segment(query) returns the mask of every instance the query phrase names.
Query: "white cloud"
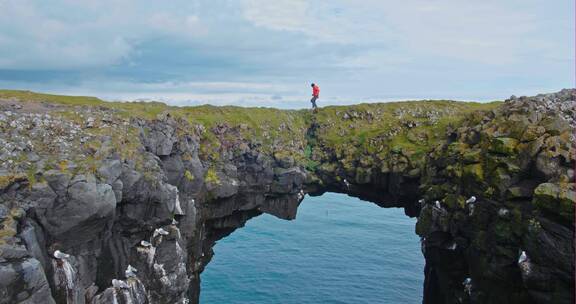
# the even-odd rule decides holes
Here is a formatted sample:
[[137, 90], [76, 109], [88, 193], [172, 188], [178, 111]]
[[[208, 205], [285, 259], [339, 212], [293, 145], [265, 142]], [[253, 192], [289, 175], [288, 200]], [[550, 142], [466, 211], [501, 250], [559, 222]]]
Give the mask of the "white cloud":
[[244, 17], [255, 25], [269, 28], [274, 30], [303, 31], [305, 32], [309, 30], [308, 18], [307, 14], [310, 8], [309, 1], [303, 0], [277, 0], [273, 1], [261, 0], [243, 0], [242, 3], [244, 7]]
[[556, 51], [549, 49], [550, 41], [547, 37], [542, 37], [542, 30], [548, 27], [537, 11], [519, 9], [516, 3], [493, 1], [417, 0], [396, 1], [390, 0], [365, 0], [360, 3], [354, 0], [318, 1], [290, 1], [244, 0], [244, 17], [255, 25], [275, 30], [301, 32], [318, 41], [357, 45], [361, 47], [379, 46], [383, 58], [391, 54], [392, 57], [421, 56], [461, 59], [486, 64], [498, 65], [519, 62], [526, 50], [541, 50], [545, 52], [556, 52], [566, 49], [567, 44], [562, 41], [554, 41]]
[[449, 0], [329, 0], [215, 0], [211, 1], [189, 0], [160, 1], [148, 0], [0, 0], [0, 12], [9, 18], [0, 18], [0, 87], [27, 88], [52, 91], [56, 88], [75, 93], [102, 96], [172, 96], [181, 100], [200, 100], [217, 103], [222, 100], [243, 104], [252, 97], [263, 104], [269, 104], [272, 99], [279, 104], [308, 105], [309, 82], [321, 83], [325, 100], [334, 103], [352, 100], [398, 98], [414, 96], [477, 98], [489, 99], [547, 88], [573, 86], [573, 4], [558, 0], [543, 2], [539, 0], [475, 1]]
[[123, 0], [81, 1], [59, 0], [48, 2], [29, 0], [4, 0], [0, 5], [0, 11], [11, 18], [0, 18], [0, 56], [4, 58], [0, 63], [0, 69], [74, 69], [107, 67], [122, 63], [130, 57], [141, 42], [160, 37], [172, 36], [177, 39], [190, 40], [207, 33], [199, 18], [192, 9], [182, 2], [183, 10], [162, 10], [153, 5], [147, 5], [135, 0]]

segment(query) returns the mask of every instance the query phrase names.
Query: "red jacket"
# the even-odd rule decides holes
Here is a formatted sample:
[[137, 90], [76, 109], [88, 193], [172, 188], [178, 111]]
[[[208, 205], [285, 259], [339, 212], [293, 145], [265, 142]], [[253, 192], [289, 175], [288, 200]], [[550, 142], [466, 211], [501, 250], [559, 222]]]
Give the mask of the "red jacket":
[[320, 92], [320, 89], [318, 85], [315, 85], [313, 88], [313, 94], [311, 95], [318, 97]]

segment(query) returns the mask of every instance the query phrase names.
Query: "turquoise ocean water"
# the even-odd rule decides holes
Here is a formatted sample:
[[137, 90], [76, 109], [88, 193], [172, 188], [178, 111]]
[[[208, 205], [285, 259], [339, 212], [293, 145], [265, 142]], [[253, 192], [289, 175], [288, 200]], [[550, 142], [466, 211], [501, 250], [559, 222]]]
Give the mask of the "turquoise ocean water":
[[381, 208], [373, 204], [340, 194], [328, 193], [318, 197], [306, 197], [299, 208], [296, 220], [284, 221], [269, 215], [262, 215], [249, 221], [244, 228], [236, 230], [232, 235], [219, 241], [215, 247], [215, 256], [201, 276], [201, 304], [246, 303], [256, 304], [349, 303], [421, 303], [422, 295], [424, 260], [421, 253], [419, 239], [414, 232], [415, 219], [407, 217], [401, 208]]

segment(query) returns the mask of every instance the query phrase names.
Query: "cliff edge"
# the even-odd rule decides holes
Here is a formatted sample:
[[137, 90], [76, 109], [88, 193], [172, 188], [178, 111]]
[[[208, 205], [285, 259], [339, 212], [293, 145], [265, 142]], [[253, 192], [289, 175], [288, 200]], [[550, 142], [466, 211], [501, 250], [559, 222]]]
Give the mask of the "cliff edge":
[[200, 274], [213, 255], [212, 246], [253, 217], [265, 212], [284, 219], [293, 219], [305, 194], [317, 195], [327, 191], [346, 193], [380, 205], [404, 207], [408, 216], [418, 216], [416, 231], [422, 238], [422, 249], [426, 260], [425, 303], [573, 303], [574, 288], [574, 118], [576, 89], [530, 97], [510, 98], [504, 102], [472, 103], [449, 101], [421, 101], [325, 107], [316, 114], [306, 110], [201, 106], [178, 108], [159, 103], [109, 103], [95, 98], [50, 95], [21, 91], [0, 91], [0, 289], [3, 303], [198, 303]]

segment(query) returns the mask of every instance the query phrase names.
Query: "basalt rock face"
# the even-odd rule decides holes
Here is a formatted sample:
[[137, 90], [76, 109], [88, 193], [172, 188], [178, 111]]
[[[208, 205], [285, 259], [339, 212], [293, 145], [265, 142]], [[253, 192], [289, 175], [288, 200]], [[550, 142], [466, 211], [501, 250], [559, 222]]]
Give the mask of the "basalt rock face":
[[0, 303], [198, 303], [200, 288], [200, 274], [212, 257], [214, 243], [242, 226], [251, 218], [266, 212], [282, 219], [293, 219], [305, 193], [316, 195], [328, 191], [347, 193], [386, 207], [404, 207], [408, 216], [419, 216], [416, 231], [422, 238], [422, 249], [426, 260], [425, 303], [570, 303], [573, 299], [574, 235], [574, 90], [565, 90], [555, 94], [513, 98], [501, 104], [472, 104], [442, 101], [330, 107], [318, 112], [212, 108], [178, 109], [159, 104], [114, 105], [90, 100], [88, 105], [77, 106], [83, 99], [63, 103], [53, 99], [29, 101], [29, 93], [0, 101]]
[[490, 112], [472, 114], [461, 127], [455, 130], [452, 139], [436, 147], [427, 160], [421, 186], [425, 201], [415, 230], [423, 239], [422, 246], [426, 261], [425, 303], [574, 303], [574, 206], [575, 202], [574, 181], [575, 153], [574, 144], [575, 90], [565, 90], [560, 93], [508, 99], [500, 108]]
[[[0, 193], [2, 222], [2, 259], [0, 264], [2, 303], [194, 303], [198, 301], [200, 273], [212, 255], [213, 243], [241, 226], [250, 218], [265, 212], [286, 219], [293, 219], [303, 195], [301, 191], [307, 173], [299, 166], [280, 167], [274, 158], [249, 147], [233, 156], [230, 150], [221, 153], [230, 157], [224, 162], [201, 161], [199, 157], [199, 139], [192, 134], [177, 134], [177, 130], [189, 127], [186, 122], [164, 116], [152, 121], [135, 120], [128, 123], [138, 129], [141, 146], [136, 148], [139, 158], [123, 160], [116, 150], [102, 151], [112, 144], [110, 137], [97, 137], [103, 143], [98, 150], [102, 157], [92, 171], [80, 173], [69, 167], [31, 172], [32, 176], [13, 175]], [[35, 128], [22, 119], [22, 126]]]

